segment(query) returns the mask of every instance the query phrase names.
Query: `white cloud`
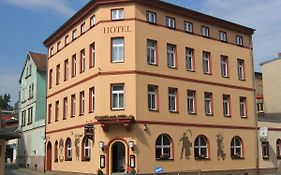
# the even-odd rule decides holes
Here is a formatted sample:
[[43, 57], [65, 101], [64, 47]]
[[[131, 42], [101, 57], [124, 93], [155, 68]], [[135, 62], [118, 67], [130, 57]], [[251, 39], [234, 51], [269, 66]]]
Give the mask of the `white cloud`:
[[44, 9], [47, 10], [51, 10], [54, 12], [59, 13], [68, 17], [74, 14], [75, 12], [75, 10], [71, 8], [68, 1], [64, 0], [2, 0], [4, 1], [17, 6], [31, 10], [35, 10], [35, 11]]

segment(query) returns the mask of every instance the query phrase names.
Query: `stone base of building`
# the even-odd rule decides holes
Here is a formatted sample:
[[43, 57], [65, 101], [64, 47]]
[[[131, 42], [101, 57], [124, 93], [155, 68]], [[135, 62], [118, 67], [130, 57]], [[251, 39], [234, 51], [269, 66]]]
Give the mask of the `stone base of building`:
[[20, 156], [19, 158], [18, 156], [17, 164], [19, 167], [23, 167], [33, 169], [31, 170], [43, 172], [44, 170], [44, 157], [42, 156], [29, 156], [31, 157], [25, 156]]
[[277, 171], [277, 168], [263, 168], [265, 169], [260, 169], [260, 175], [278, 175], [281, 173]]

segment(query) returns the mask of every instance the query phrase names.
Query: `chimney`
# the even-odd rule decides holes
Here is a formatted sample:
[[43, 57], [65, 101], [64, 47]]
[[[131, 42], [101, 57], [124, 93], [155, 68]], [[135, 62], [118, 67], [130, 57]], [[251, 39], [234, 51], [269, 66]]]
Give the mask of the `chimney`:
[[278, 58], [281, 58], [281, 52], [278, 53]]

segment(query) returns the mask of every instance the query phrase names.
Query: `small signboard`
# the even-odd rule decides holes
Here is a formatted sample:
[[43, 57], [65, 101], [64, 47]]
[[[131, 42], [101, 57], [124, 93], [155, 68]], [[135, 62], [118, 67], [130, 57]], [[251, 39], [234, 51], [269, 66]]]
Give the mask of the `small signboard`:
[[163, 171], [164, 171], [162, 167], [156, 167], [154, 171], [156, 175], [157, 174], [163, 173]]
[[84, 131], [85, 137], [89, 138], [89, 139], [93, 140], [93, 124], [86, 124], [84, 127]]
[[268, 128], [266, 127], [261, 127], [260, 130], [260, 139], [263, 143], [264, 142], [268, 141]]

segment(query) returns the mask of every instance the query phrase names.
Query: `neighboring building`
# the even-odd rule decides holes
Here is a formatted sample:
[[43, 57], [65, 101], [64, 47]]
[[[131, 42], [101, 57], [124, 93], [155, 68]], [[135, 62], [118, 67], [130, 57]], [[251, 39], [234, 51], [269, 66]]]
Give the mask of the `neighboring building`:
[[10, 164], [15, 162], [15, 160], [17, 152], [17, 139], [19, 138], [19, 134], [17, 131], [18, 124], [18, 120], [12, 116], [16, 115], [10, 111], [2, 111], [1, 109], [0, 114], [0, 174], [4, 174], [4, 166], [8, 159]]
[[281, 174], [281, 110], [280, 106], [281, 102], [281, 69], [280, 71], [281, 65], [281, 53], [279, 53], [277, 58], [261, 63], [262, 69], [262, 82], [263, 90], [264, 110], [263, 114], [259, 115], [258, 120], [258, 125], [260, 129], [259, 154], [261, 173], [268, 173]]
[[43, 43], [49, 49], [46, 130], [46, 171], [61, 171], [78, 172], [95, 174], [99, 168], [106, 174], [119, 173], [136, 170], [138, 174], [154, 173], [155, 169], [166, 172], [184, 172], [194, 174], [223, 175], [230, 174], [234, 175], [257, 174], [257, 137], [255, 112], [254, 77], [252, 51], [252, 39], [253, 29], [157, 0], [98, 0], [90, 2], [64, 24]]
[[21, 133], [21, 139], [19, 139], [18, 165], [31, 168], [36, 170], [43, 171], [44, 169], [44, 155], [45, 151], [44, 148], [45, 134], [46, 96], [46, 80], [47, 60], [47, 56], [43, 54], [31, 52], [28, 52], [22, 72], [19, 80], [20, 86], [19, 117], [20, 125], [19, 130]]
[[263, 115], [264, 102], [263, 101], [263, 92], [262, 77], [262, 73], [260, 72], [255, 72], [255, 81], [256, 97], [256, 110], [258, 114], [259, 115]]

